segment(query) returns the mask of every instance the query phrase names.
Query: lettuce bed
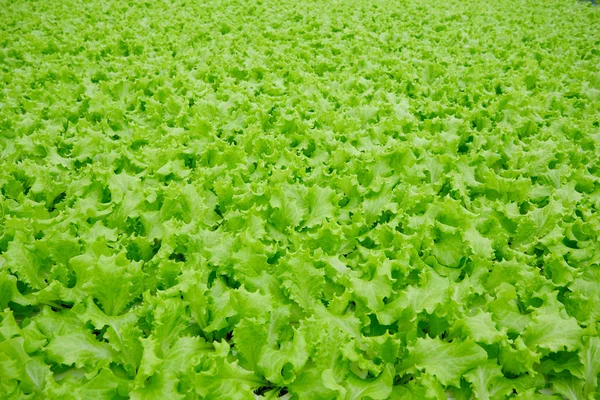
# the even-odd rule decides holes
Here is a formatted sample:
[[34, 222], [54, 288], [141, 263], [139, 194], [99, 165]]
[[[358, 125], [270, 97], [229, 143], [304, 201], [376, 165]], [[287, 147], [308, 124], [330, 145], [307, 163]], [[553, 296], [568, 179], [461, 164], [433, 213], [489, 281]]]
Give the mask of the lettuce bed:
[[0, 6], [0, 398], [67, 399], [446, 399], [597, 399], [600, 364], [600, 58], [600, 9], [573, 1], [288, 1], [2, 1]]

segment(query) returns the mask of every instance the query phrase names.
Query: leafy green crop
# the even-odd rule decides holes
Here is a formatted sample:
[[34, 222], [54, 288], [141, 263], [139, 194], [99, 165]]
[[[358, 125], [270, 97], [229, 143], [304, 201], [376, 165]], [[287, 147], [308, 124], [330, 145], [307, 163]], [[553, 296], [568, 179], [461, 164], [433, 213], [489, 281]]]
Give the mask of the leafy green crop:
[[599, 399], [600, 361], [600, 8], [573, 0], [326, 1], [257, 0], [161, 1], [1, 0], [0, 10], [0, 399], [367, 399]]

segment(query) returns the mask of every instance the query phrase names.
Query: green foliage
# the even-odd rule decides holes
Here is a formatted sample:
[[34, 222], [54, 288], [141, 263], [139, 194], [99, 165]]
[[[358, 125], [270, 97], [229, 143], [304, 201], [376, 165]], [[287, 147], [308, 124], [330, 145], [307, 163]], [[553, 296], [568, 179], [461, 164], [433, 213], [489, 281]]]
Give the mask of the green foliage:
[[38, 1], [2, 0], [0, 15], [0, 399], [276, 399], [293, 400], [466, 399], [600, 399], [600, 126], [600, 8], [576, 0], [312, 1]]

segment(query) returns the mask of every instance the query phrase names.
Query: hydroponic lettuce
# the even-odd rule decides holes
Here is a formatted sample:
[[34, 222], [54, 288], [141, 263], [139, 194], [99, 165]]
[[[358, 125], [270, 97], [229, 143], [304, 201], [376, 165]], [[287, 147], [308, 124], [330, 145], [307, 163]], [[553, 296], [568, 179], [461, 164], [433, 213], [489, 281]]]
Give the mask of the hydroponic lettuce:
[[600, 35], [600, 9], [574, 1], [306, 1], [10, 1], [4, 0], [0, 14], [0, 395], [4, 399], [374, 399], [598, 399], [600, 363]]

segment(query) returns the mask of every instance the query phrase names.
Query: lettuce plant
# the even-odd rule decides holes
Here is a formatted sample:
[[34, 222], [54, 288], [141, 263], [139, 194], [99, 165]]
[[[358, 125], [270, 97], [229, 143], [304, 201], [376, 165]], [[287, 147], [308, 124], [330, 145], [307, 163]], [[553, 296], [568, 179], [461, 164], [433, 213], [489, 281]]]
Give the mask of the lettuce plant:
[[57, 0], [50, 2], [2, 0], [0, 40], [0, 397], [7, 399], [372, 399], [597, 399], [600, 367], [600, 38], [600, 8], [573, 0], [353, 1], [98, 1]]

